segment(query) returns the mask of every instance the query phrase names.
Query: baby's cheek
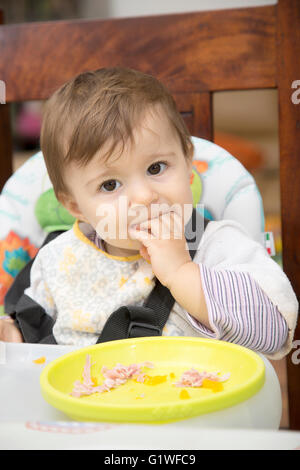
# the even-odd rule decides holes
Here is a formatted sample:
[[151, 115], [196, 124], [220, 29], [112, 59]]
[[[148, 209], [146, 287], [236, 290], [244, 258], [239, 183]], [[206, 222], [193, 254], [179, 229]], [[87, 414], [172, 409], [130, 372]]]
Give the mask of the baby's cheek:
[[95, 228], [98, 235], [103, 239], [118, 239], [118, 228], [117, 217], [114, 211], [106, 210], [105, 212], [103, 208], [100, 213], [98, 210], [97, 217], [97, 224]]
[[107, 240], [115, 241], [122, 240], [127, 241], [128, 248], [132, 248], [137, 249], [137, 241], [131, 238], [128, 232], [128, 220], [125, 216], [121, 216], [118, 214], [110, 213], [102, 216], [98, 218], [98, 221], [95, 229], [97, 233], [102, 239]]

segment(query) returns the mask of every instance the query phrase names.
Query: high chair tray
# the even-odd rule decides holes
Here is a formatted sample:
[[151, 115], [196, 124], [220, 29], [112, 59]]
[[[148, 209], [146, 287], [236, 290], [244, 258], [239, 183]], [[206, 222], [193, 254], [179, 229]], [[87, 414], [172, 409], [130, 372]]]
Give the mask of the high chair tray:
[[[79, 348], [66, 346], [31, 344], [0, 343], [0, 423], [15, 422], [75, 422], [64, 413], [47, 403], [42, 396], [40, 386], [40, 376], [42, 371], [54, 360]], [[178, 428], [189, 426], [200, 428], [235, 428], [278, 429], [280, 424], [282, 408], [280, 387], [276, 373], [271, 364], [263, 355], [259, 355], [265, 364], [265, 384], [258, 392], [245, 401], [225, 409], [205, 414], [173, 423]], [[163, 425], [158, 425], [155, 429], [160, 429]], [[132, 424], [133, 428], [140, 424]]]
[[[150, 423], [162, 423], [182, 420], [213, 412], [220, 411], [246, 401], [258, 393], [265, 383], [265, 364], [258, 354], [244, 347], [223, 341], [192, 337], [159, 336], [126, 339], [89, 346], [65, 355], [48, 364], [42, 371], [40, 381], [42, 394], [47, 402], [77, 421], [92, 421]], [[80, 388], [79, 396], [73, 396], [75, 383], [77, 393]], [[85, 382], [83, 374], [85, 369]]]
[[[129, 467], [133, 468], [136, 462], [140, 463], [161, 464], [166, 463], [201, 464], [203, 456], [200, 450], [287, 450], [300, 449], [300, 432], [283, 430], [243, 429], [212, 429], [196, 428], [187, 423], [179, 427], [177, 422], [156, 427], [153, 433], [153, 426], [143, 425], [108, 423], [87, 423], [31, 421], [28, 422], [18, 422], [0, 423], [0, 450], [103, 450], [97, 456], [99, 464], [103, 463], [110, 463], [121, 464], [120, 456], [127, 456], [123, 463], [130, 463]], [[134, 450], [145, 451], [135, 453]], [[157, 452], [163, 449], [167, 452]], [[131, 452], [124, 452], [131, 449]]]

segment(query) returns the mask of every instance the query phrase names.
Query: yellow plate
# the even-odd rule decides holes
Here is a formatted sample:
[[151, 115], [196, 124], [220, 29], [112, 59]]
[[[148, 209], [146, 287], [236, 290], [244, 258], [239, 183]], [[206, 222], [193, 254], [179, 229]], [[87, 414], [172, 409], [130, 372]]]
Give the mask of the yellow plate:
[[[260, 390], [265, 381], [265, 368], [263, 360], [253, 351], [240, 346], [222, 341], [188, 337], [168, 337], [164, 336], [128, 339], [104, 343], [80, 349], [62, 356], [48, 364], [41, 373], [40, 382], [43, 397], [51, 405], [77, 421], [100, 421], [158, 423], [176, 421], [219, 410], [235, 405], [248, 399]], [[148, 376], [167, 375], [167, 381], [156, 385], [148, 385], [129, 380], [123, 385], [102, 394], [98, 393], [78, 398], [70, 396], [75, 380], [81, 380], [87, 354], [91, 355], [92, 369], [92, 377], [96, 377], [100, 386], [104, 379], [100, 371], [103, 365], [112, 368], [118, 363], [125, 365], [147, 361], [153, 362], [155, 369], [142, 369]], [[185, 388], [191, 398], [180, 399], [181, 388], [174, 386], [174, 382], [180, 379], [182, 373], [193, 367], [200, 371], [230, 373], [229, 379], [223, 383], [223, 391], [215, 392], [209, 389], [197, 388]]]

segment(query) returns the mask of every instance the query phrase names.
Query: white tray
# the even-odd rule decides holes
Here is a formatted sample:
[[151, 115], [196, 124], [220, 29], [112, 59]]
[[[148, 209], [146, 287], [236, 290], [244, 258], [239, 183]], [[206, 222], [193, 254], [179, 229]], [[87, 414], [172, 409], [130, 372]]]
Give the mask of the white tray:
[[[20, 343], [6, 343], [0, 342], [0, 422], [33, 420], [48, 421], [72, 421], [65, 414], [57, 410], [47, 403], [41, 395], [39, 379], [43, 367], [50, 362], [60, 356], [79, 348], [77, 347]], [[265, 357], [261, 355], [266, 367], [266, 376], [265, 385], [251, 398], [230, 408], [192, 418], [183, 422], [196, 423], [198, 427], [249, 428], [278, 429], [281, 420], [282, 406], [280, 387], [277, 376], [271, 364]], [[32, 361], [44, 356], [47, 361], [43, 364], [36, 364]]]
[[[40, 420], [38, 419], [62, 420], [67, 421], [68, 419], [64, 414], [58, 411], [47, 404], [41, 395], [39, 381], [40, 374], [44, 365], [55, 359], [61, 355], [76, 349], [75, 347], [50, 345], [45, 345], [21, 343], [6, 343], [0, 342], [0, 422], [6, 421]], [[32, 361], [43, 356], [47, 357], [45, 364], [36, 364]]]
[[[5, 343], [0, 342], [0, 449], [182, 449], [293, 449], [300, 446], [300, 433], [281, 431], [277, 431], [281, 416], [281, 404], [279, 383], [275, 372], [269, 361], [262, 356], [266, 367], [267, 384], [253, 397], [245, 402], [228, 409], [175, 423], [155, 426], [155, 433], [152, 425], [144, 425], [109, 423], [79, 423], [72, 421], [65, 415], [47, 404], [40, 393], [39, 377], [44, 365], [65, 353], [73, 351], [76, 347], [50, 345]], [[43, 356], [47, 359], [45, 364], [34, 364], [34, 360]], [[263, 416], [269, 414], [271, 419], [265, 429]], [[251, 416], [250, 410], [256, 410]]]

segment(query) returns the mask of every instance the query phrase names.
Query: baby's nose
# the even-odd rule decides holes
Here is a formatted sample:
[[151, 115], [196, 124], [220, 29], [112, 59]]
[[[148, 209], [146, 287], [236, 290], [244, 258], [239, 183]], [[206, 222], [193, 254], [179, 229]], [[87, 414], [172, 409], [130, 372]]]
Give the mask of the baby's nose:
[[131, 191], [130, 198], [130, 204], [133, 205], [142, 205], [148, 207], [153, 203], [158, 201], [158, 195], [151, 185], [144, 183], [138, 183], [140, 184], [135, 184]]

